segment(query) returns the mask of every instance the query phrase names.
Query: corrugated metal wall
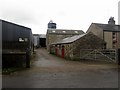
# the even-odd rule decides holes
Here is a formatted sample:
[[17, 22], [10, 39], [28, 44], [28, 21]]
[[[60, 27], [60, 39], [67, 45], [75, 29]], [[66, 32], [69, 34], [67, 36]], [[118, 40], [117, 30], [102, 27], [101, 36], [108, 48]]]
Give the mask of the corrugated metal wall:
[[35, 47], [39, 47], [40, 46], [39, 43], [39, 36], [34, 36], [34, 45]]
[[[21, 49], [30, 48], [32, 47], [33, 39], [32, 33], [31, 29], [23, 26], [18, 25], [4, 21], [2, 21], [2, 35], [3, 47], [1, 48], [6, 49], [16, 49], [14, 48], [19, 49], [17, 48]], [[19, 38], [24, 38], [22, 39], [28, 38], [28, 42], [21, 43], [19, 42]]]
[[25, 38], [27, 37], [28, 39], [31, 33], [30, 32], [32, 31], [28, 31], [31, 29], [27, 28], [24, 28], [24, 27], [13, 24], [9, 23], [3, 21], [2, 24], [3, 26], [2, 30], [3, 28], [2, 36], [3, 34], [3, 40], [8, 41], [18, 41], [18, 38], [22, 37]]

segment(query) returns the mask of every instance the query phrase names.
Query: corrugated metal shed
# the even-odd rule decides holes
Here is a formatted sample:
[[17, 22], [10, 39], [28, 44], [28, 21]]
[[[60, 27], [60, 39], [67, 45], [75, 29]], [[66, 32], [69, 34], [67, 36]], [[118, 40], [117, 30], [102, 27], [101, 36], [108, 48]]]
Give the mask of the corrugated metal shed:
[[46, 45], [46, 35], [44, 34], [33, 34], [34, 38], [34, 46], [38, 48], [39, 47], [45, 47]]
[[21, 49], [25, 50], [27, 48], [32, 48], [33, 39], [32, 30], [30, 28], [20, 25], [12, 23], [7, 21], [1, 20], [2, 30], [2, 48], [5, 49]]
[[33, 34], [33, 36], [36, 36], [40, 38], [46, 38], [46, 35], [44, 34]]
[[33, 35], [34, 41], [34, 46], [39, 47], [39, 35], [35, 34]]
[[18, 41], [18, 38], [22, 37], [23, 38], [27, 38], [31, 39], [30, 35], [31, 36], [32, 36], [32, 32], [30, 28], [26, 27], [16, 24], [6, 21], [2, 20], [1, 19], [2, 23], [2, 31], [3, 29], [2, 34], [2, 40], [7, 41]]
[[44, 34], [40, 34], [40, 38], [46, 38], [46, 35]]

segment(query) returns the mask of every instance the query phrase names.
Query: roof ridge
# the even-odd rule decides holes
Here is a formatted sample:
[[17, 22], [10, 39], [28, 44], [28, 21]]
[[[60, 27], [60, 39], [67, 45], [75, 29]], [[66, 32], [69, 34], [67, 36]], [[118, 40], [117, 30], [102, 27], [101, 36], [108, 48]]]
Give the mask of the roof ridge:
[[91, 24], [96, 24], [105, 25], [116, 26], [120, 26], [120, 25], [117, 24], [113, 25], [108, 24], [98, 23], [93, 23]]

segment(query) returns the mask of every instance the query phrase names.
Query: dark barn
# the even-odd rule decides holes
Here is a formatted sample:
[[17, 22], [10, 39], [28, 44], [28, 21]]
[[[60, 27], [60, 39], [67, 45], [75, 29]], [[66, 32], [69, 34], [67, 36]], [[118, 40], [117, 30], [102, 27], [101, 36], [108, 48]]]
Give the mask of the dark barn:
[[19, 25], [9, 22], [2, 20], [0, 20], [0, 21], [2, 25], [2, 66], [5, 67], [17, 66], [17, 64], [19, 65], [25, 62], [27, 67], [30, 67], [30, 59], [29, 59], [32, 54], [33, 50], [33, 41], [32, 30], [29, 28]]

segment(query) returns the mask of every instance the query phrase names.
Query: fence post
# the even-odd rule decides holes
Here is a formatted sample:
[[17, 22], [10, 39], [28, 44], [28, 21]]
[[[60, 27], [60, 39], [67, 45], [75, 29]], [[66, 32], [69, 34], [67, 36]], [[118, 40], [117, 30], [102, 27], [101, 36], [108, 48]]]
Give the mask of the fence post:
[[119, 48], [117, 53], [118, 59], [118, 63], [120, 66], [120, 48]]

